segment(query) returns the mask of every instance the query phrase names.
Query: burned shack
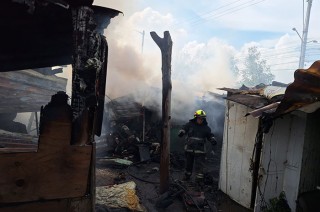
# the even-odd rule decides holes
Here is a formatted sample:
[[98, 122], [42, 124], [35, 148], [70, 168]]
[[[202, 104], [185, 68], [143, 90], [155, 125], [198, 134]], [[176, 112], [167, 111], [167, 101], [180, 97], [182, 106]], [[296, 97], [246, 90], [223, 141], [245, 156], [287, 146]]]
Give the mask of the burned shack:
[[[6, 123], [12, 120], [16, 112], [35, 112], [40, 111], [39, 129], [39, 136], [35, 138], [29, 135], [19, 136], [15, 133], [5, 133], [0, 135], [0, 211], [94, 211], [95, 203], [95, 148], [94, 135], [100, 136], [104, 104], [104, 100], [108, 46], [105, 38], [101, 33], [106, 26], [110, 23], [110, 19], [119, 14], [116, 10], [94, 6], [91, 0], [42, 1], [24, 0], [6, 0], [0, 3], [0, 26], [1, 30], [0, 39], [0, 90], [2, 100], [0, 106], [0, 112], [7, 115]], [[72, 74], [71, 105], [65, 91], [66, 80], [53, 76], [58, 71], [50, 67], [72, 64]]]
[[150, 158], [148, 153], [150, 149], [151, 154], [156, 154], [159, 152], [160, 138], [160, 118], [156, 108], [153, 108], [148, 106], [144, 106], [135, 99], [133, 95], [127, 95], [113, 99], [106, 104], [104, 126], [104, 131], [106, 139], [105, 142], [107, 146], [104, 151], [98, 150], [101, 156], [106, 155], [132, 159], [135, 160], [144, 160]]
[[319, 197], [320, 174], [318, 168], [320, 164], [319, 149], [319, 101], [320, 61], [315, 61], [309, 69], [299, 69], [295, 71], [295, 81], [286, 87], [272, 86], [265, 86], [252, 89], [233, 89], [223, 88], [228, 91], [227, 102], [227, 109], [225, 115], [225, 125], [220, 173], [219, 188], [237, 202], [245, 207], [258, 211], [273, 210], [281, 208], [287, 211], [319, 211], [319, 207], [316, 201]]

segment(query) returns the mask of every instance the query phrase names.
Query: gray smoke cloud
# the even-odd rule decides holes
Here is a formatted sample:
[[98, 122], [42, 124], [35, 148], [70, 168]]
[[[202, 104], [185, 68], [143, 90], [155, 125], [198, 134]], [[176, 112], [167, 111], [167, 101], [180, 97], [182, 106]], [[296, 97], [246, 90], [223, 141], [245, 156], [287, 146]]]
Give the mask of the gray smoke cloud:
[[[126, 95], [133, 95], [137, 102], [147, 107], [156, 108], [160, 116], [161, 113], [162, 82], [161, 65], [161, 55], [159, 47], [154, 43], [149, 34], [150, 31], [155, 31], [162, 37], [168, 22], [174, 22], [173, 16], [169, 14], [161, 14], [150, 7], [138, 12], [132, 12], [130, 7], [131, 16], [119, 16], [113, 19], [109, 27], [105, 32], [106, 37], [109, 45], [109, 52], [107, 86], [106, 93], [111, 99]], [[228, 45], [217, 39], [212, 39], [205, 43], [201, 43], [194, 41], [186, 41], [185, 39], [187, 32], [181, 28], [176, 30], [169, 30], [173, 41], [172, 66], [172, 101], [171, 114], [172, 120], [181, 123], [186, 122], [193, 117], [193, 112], [203, 106], [204, 94], [208, 91], [216, 92], [218, 87], [231, 87], [235, 84], [235, 79], [230, 70], [229, 61], [235, 50]], [[206, 111], [208, 115], [225, 113], [220, 107], [212, 111], [212, 107], [205, 107], [210, 111]], [[145, 31], [144, 44], [142, 54], [142, 29]], [[217, 125], [213, 119], [209, 124], [213, 127]], [[210, 102], [215, 102], [211, 98]]]

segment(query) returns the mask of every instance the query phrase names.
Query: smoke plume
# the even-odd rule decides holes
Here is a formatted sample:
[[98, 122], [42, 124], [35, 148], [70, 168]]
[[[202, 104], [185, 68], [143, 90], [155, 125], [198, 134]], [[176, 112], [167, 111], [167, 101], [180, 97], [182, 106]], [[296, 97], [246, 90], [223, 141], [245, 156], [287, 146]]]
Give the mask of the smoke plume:
[[[162, 14], [150, 8], [147, 8], [141, 11], [133, 13], [128, 17], [121, 15], [112, 19], [110, 26], [105, 32], [109, 46], [108, 74], [107, 81], [107, 88], [106, 92], [109, 97], [114, 98], [130, 94], [136, 96], [136, 101], [148, 107], [157, 108], [160, 115], [161, 113], [161, 87], [162, 83], [161, 64], [161, 55], [159, 47], [155, 44], [149, 35], [150, 31], [155, 31], [162, 37], [168, 23], [173, 23], [175, 18], [170, 14]], [[185, 122], [193, 117], [194, 110], [200, 108], [203, 95], [208, 91], [215, 92], [217, 87], [223, 87], [232, 86], [235, 82], [230, 70], [229, 61], [235, 50], [227, 44], [217, 39], [212, 39], [205, 43], [200, 43], [196, 41], [191, 41], [185, 42], [186, 30], [182, 29], [173, 29], [169, 31], [173, 41], [172, 66], [172, 103], [171, 114], [172, 120], [180, 123]], [[212, 111], [214, 113], [223, 113], [223, 111]], [[141, 37], [145, 31], [145, 37]], [[206, 111], [209, 115], [211, 111]]]

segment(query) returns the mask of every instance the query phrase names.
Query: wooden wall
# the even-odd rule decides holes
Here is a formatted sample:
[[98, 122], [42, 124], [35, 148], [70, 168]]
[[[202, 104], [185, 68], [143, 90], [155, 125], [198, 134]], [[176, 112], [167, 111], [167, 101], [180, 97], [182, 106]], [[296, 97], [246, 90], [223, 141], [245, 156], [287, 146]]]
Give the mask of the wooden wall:
[[320, 123], [320, 110], [313, 113], [307, 115], [307, 123], [305, 135], [305, 143], [303, 147], [303, 153], [302, 164], [300, 184], [299, 189], [299, 193], [315, 190], [316, 186], [320, 186], [320, 128], [319, 130]]
[[220, 173], [219, 188], [237, 202], [250, 209], [251, 196], [252, 180], [251, 172], [249, 171], [250, 167], [250, 159], [252, 156], [258, 125], [258, 119], [256, 119], [251, 116], [244, 116], [252, 110], [243, 105], [229, 101], [227, 101], [227, 106], [225, 116], [225, 123], [224, 134], [221, 158]]
[[[304, 135], [306, 123], [306, 114], [302, 112], [296, 112], [298, 113], [285, 115], [283, 118], [276, 119], [268, 134], [265, 135], [262, 154], [260, 172], [261, 179], [259, 185], [265, 201], [268, 203], [271, 198], [278, 197], [283, 190], [286, 194], [289, 205], [294, 211], [295, 207], [295, 202], [297, 198], [302, 156], [302, 149], [304, 141]], [[259, 211], [260, 205], [263, 204], [261, 198], [259, 191], [258, 190], [256, 201], [256, 211]]]
[[[71, 145], [72, 117], [72, 111], [66, 100], [64, 104], [51, 101], [42, 111], [40, 123], [40, 133], [37, 152], [28, 152], [22, 153], [12, 152], [0, 153], [0, 211], [67, 211], [91, 211], [93, 198], [92, 187], [94, 184], [94, 177], [92, 158], [94, 145]], [[78, 199], [85, 197], [90, 198], [90, 200], [82, 199]], [[59, 100], [59, 94], [54, 98]], [[91, 210], [82, 209], [87, 207]], [[47, 207], [49, 210], [42, 210]]]

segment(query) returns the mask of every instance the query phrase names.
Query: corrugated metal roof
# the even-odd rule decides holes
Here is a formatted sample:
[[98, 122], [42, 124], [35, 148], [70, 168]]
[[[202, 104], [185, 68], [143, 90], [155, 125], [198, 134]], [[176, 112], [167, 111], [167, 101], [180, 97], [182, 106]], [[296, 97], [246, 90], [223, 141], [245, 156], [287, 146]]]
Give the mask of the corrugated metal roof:
[[269, 100], [264, 97], [256, 95], [255, 95], [236, 94], [232, 95], [231, 95], [225, 98], [228, 100], [233, 101], [238, 103], [249, 107], [253, 109], [257, 109], [267, 105], [269, 104]]
[[316, 61], [307, 69], [299, 69], [295, 71], [294, 75], [295, 81], [287, 87], [284, 97], [274, 114], [271, 116], [276, 117], [286, 113], [289, 113], [295, 110], [315, 102], [320, 101], [320, 61]]
[[[250, 113], [251, 114], [256, 114], [256, 116], [260, 116], [263, 113], [267, 113], [273, 118], [275, 118], [314, 103], [320, 101], [320, 61], [316, 61], [307, 69], [299, 69], [295, 71], [294, 76], [295, 80], [287, 88], [284, 95], [279, 95], [278, 99], [275, 98], [270, 100], [263, 96], [263, 89], [256, 89], [256, 88], [248, 90], [237, 89], [227, 88], [221, 88], [221, 90], [228, 91], [228, 95], [226, 99], [232, 101], [245, 105], [253, 109], [259, 109]], [[280, 101], [280, 103], [275, 104], [273, 103]]]

